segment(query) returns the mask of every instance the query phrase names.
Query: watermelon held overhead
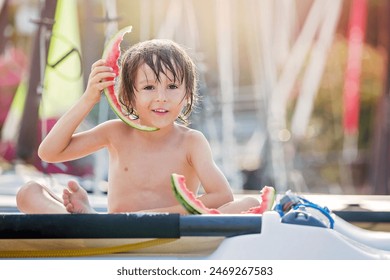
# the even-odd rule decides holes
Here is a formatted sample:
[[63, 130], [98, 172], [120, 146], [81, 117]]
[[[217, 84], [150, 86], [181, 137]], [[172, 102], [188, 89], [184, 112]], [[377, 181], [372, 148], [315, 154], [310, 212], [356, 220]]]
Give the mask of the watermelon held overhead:
[[171, 175], [171, 182], [174, 193], [177, 199], [184, 208], [191, 214], [222, 214], [216, 209], [211, 209], [206, 207], [200, 200], [195, 197], [194, 193], [189, 190], [186, 186], [185, 182], [185, 178], [183, 175], [175, 174], [175, 173]]
[[[118, 61], [121, 55], [121, 50], [120, 45], [124, 38], [125, 34], [131, 32], [132, 28], [131, 26], [127, 26], [116, 33], [107, 44], [104, 49], [102, 58], [106, 61], [106, 65], [112, 68], [117, 77], [119, 76], [120, 72]], [[114, 85], [108, 87], [104, 89], [104, 93], [108, 101], [110, 106], [119, 118], [128, 125], [136, 129], [143, 131], [155, 131], [159, 128], [150, 127], [139, 124], [139, 121], [130, 117], [124, 113], [121, 105], [118, 99], [118, 95], [116, 92]], [[112, 80], [115, 78], [109, 78], [107, 80]]]

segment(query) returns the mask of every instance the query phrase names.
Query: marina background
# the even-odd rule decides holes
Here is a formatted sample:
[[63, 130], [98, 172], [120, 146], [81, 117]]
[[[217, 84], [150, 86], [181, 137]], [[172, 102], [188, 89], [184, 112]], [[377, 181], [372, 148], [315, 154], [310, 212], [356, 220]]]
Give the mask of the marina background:
[[[133, 25], [133, 32], [124, 39], [128, 45], [153, 38], [168, 38], [186, 46], [196, 61], [199, 70], [201, 102], [191, 118], [191, 126], [202, 131], [210, 141], [216, 159], [236, 192], [260, 190], [264, 185], [274, 185], [279, 193], [290, 189], [297, 192], [340, 194], [389, 194], [390, 133], [388, 56], [390, 52], [389, 0], [305, 0], [301, 1], [215, 0], [129, 0], [42, 1], [34, 0], [3, 0], [1, 17], [0, 70], [1, 141], [0, 148], [2, 182], [9, 184], [5, 179], [22, 165], [32, 167], [44, 174], [66, 174], [78, 177], [90, 191], [103, 191], [107, 174], [106, 155], [104, 151], [81, 160], [55, 165], [41, 162], [36, 154], [37, 145], [59, 117], [83, 92], [91, 64], [101, 57], [105, 43], [116, 31], [125, 26]], [[80, 129], [87, 129], [114, 116], [104, 100], [93, 111]], [[42, 22], [43, 7], [55, 3], [64, 13], [63, 19], [57, 18], [54, 24]], [[26, 100], [34, 71], [41, 87], [32, 89], [40, 106]], [[48, 61], [34, 60], [39, 52], [48, 55]], [[41, 71], [36, 71], [38, 63]]]

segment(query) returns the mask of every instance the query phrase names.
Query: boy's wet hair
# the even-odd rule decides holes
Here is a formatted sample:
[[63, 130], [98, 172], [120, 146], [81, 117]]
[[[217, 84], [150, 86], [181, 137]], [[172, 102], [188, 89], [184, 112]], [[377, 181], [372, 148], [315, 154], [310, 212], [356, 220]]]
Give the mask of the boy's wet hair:
[[166, 76], [168, 70], [173, 76], [174, 82], [178, 81], [181, 85], [185, 81], [185, 94], [184, 98], [188, 100], [188, 104], [184, 108], [183, 112], [180, 114], [179, 118], [184, 124], [188, 124], [188, 118], [194, 107], [198, 98], [197, 91], [197, 74], [195, 64], [183, 48], [173, 41], [164, 39], [153, 39], [155, 40], [145, 41], [134, 45], [125, 52], [121, 60], [121, 73], [118, 90], [119, 92], [119, 100], [131, 116], [138, 117], [134, 107], [135, 101], [135, 90], [136, 92], [135, 82], [138, 69], [142, 64], [146, 63], [153, 71], [156, 76], [158, 81], [160, 82], [162, 74]]

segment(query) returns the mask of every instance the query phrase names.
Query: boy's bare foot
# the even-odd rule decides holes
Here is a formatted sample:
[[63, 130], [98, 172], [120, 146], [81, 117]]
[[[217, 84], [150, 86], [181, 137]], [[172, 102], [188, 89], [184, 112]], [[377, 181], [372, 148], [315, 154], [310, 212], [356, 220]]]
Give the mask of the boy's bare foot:
[[96, 213], [96, 212], [90, 205], [87, 192], [75, 181], [69, 181], [68, 184], [68, 188], [64, 189], [63, 192], [63, 203], [66, 209], [69, 213]]

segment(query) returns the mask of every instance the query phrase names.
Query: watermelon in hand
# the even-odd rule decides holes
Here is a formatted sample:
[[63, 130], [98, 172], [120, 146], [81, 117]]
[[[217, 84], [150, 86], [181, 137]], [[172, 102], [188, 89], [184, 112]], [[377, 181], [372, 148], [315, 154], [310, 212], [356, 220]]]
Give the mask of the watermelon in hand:
[[186, 186], [185, 181], [185, 176], [177, 174], [171, 174], [171, 182], [175, 196], [182, 206], [191, 214], [221, 214], [219, 210], [207, 208], [200, 200], [195, 197], [194, 193], [189, 190]]
[[[186, 186], [185, 181], [185, 176], [177, 174], [171, 174], [171, 182], [174, 193], [177, 199], [182, 206], [191, 214], [222, 214], [219, 210], [207, 208], [200, 200], [195, 197], [194, 193], [189, 190]], [[261, 194], [261, 198], [262, 202], [259, 206], [251, 208], [240, 214], [262, 214], [263, 212], [271, 210], [275, 200], [276, 195], [275, 188], [266, 186], [262, 189]]]
[[[104, 50], [102, 58], [106, 61], [106, 65], [112, 68], [118, 78], [120, 70], [118, 63], [118, 61], [121, 55], [121, 50], [120, 45], [123, 40], [124, 34], [131, 32], [132, 27], [129, 26], [122, 29], [116, 33], [113, 37], [107, 44]], [[104, 89], [104, 93], [112, 109], [120, 119], [128, 125], [139, 130], [144, 131], [155, 131], [159, 128], [150, 127], [139, 124], [138, 120], [133, 119], [123, 112], [122, 107], [118, 99], [118, 94], [116, 93], [115, 86], [113, 85]], [[108, 78], [106, 79], [111, 80], [115, 78]]]

